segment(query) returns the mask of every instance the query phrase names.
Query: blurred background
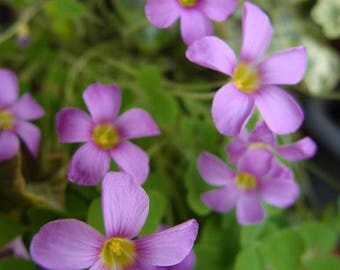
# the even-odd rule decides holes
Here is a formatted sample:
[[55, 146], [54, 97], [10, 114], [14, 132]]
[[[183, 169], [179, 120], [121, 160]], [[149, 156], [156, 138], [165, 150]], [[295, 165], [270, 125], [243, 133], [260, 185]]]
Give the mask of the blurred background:
[[[85, 109], [81, 96], [87, 85], [96, 82], [119, 85], [123, 95], [123, 110], [134, 107], [142, 107], [154, 116], [162, 132], [161, 136], [136, 141], [151, 155], [151, 173], [144, 186], [150, 197], [151, 203], [149, 218], [141, 234], [148, 234], [157, 230], [160, 224], [174, 225], [190, 218], [197, 218], [202, 226], [195, 248], [197, 259], [196, 269], [229, 270], [331, 270], [340, 269], [339, 253], [340, 207], [340, 91], [339, 87], [340, 5], [339, 0], [252, 0], [269, 14], [276, 31], [268, 53], [303, 44], [308, 48], [309, 58], [308, 70], [302, 83], [287, 90], [299, 100], [305, 110], [305, 121], [300, 133], [279, 138], [280, 142], [287, 143], [306, 135], [313, 137], [319, 146], [318, 154], [310, 161], [286, 164], [293, 169], [301, 190], [301, 195], [296, 205], [287, 210], [266, 206], [268, 218], [261, 224], [243, 227], [238, 225], [233, 212], [222, 215], [213, 213], [200, 201], [200, 194], [209, 189], [198, 174], [196, 167], [197, 158], [202, 151], [209, 151], [225, 159], [225, 147], [230, 139], [219, 134], [213, 124], [210, 113], [212, 98], [216, 90], [227, 81], [226, 77], [190, 63], [184, 56], [186, 48], [179, 35], [178, 25], [165, 30], [158, 30], [147, 21], [144, 14], [144, 0], [0, 0], [0, 67], [10, 69], [18, 74], [21, 91], [31, 93], [45, 109], [46, 116], [37, 122], [43, 134], [40, 156], [34, 160], [23, 146], [19, 155], [11, 160], [0, 164], [0, 250], [17, 237], [21, 236], [27, 249], [33, 236], [47, 221], [71, 216], [85, 221], [103, 231], [100, 202], [100, 187], [83, 187], [72, 184], [66, 179], [67, 163], [78, 146], [59, 143], [55, 129], [55, 115], [64, 105]], [[237, 52], [241, 41], [241, 4], [227, 22], [214, 24], [216, 35], [226, 40]], [[0, 259], [0, 270], [39, 269], [32, 262], [9, 255]]]

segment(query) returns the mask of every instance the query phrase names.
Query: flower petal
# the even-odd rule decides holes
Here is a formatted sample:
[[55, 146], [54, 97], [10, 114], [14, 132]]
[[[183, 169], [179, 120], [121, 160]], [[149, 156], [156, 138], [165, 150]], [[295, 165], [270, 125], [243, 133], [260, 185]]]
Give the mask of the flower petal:
[[237, 6], [238, 2], [238, 0], [213, 0], [215, 1], [208, 0], [204, 0], [200, 2], [200, 8], [209, 18], [214, 20], [217, 21], [225, 21], [235, 10]]
[[244, 172], [249, 173], [255, 176], [255, 177], [259, 177], [263, 176], [268, 173], [271, 167], [271, 163], [273, 158], [273, 154], [270, 152], [266, 150], [262, 149], [256, 149], [254, 150], [250, 150], [245, 153], [239, 160], [237, 164], [237, 165], [239, 172]]
[[259, 60], [267, 49], [268, 48], [272, 38], [273, 30], [270, 21], [268, 17], [261, 9], [254, 5], [248, 2], [245, 2], [243, 10], [243, 26], [241, 54], [241, 60], [248, 62], [258, 62]]
[[258, 91], [255, 95], [255, 102], [266, 123], [270, 129], [274, 132], [278, 134], [288, 134], [296, 131], [301, 125], [303, 121], [304, 116], [302, 110], [296, 101], [292, 97], [279, 87], [271, 86], [267, 86]]
[[0, 83], [1, 81], [0, 88], [0, 108], [3, 108], [14, 104], [18, 97], [18, 91], [19, 93], [18, 84], [18, 80], [16, 74], [6, 69], [0, 69]]
[[226, 184], [232, 180], [234, 178], [235, 174], [232, 170], [217, 157], [216, 156], [206, 152], [203, 152], [199, 157], [198, 164], [198, 168], [199, 172], [204, 180], [208, 183], [209, 183], [215, 186], [221, 186]]
[[271, 130], [268, 127], [264, 121], [259, 121], [256, 125], [256, 126], [252, 132], [249, 136], [249, 142], [250, 144], [255, 143], [262, 142], [269, 145], [270, 146], [274, 146], [275, 142], [275, 136]]
[[310, 138], [306, 137], [290, 145], [280, 146], [276, 148], [277, 153], [280, 155], [284, 158], [292, 161], [296, 161], [311, 158], [316, 153], [317, 147], [315, 142]]
[[100, 259], [98, 259], [96, 263], [94, 265], [93, 264], [91, 268], [88, 269], [90, 270], [111, 270], [110, 267], [111, 266], [106, 265], [103, 261], [101, 257]]
[[246, 193], [239, 197], [239, 198], [236, 204], [236, 209], [237, 219], [240, 224], [246, 225], [261, 222], [265, 217], [265, 215], [264, 210], [259, 198], [258, 198], [257, 194], [251, 193]]
[[180, 26], [182, 38], [187, 45], [189, 45], [193, 43], [193, 42], [202, 38], [213, 34], [213, 28], [212, 24], [209, 19], [205, 15], [198, 11], [194, 9], [188, 9], [181, 13], [181, 15]]
[[189, 221], [154, 234], [148, 236], [142, 237], [136, 240], [137, 250], [140, 260], [145, 263], [155, 266], [171, 266], [180, 263], [191, 251], [198, 232], [198, 224], [196, 220], [189, 220]]
[[149, 209], [149, 199], [143, 188], [138, 183], [134, 182], [130, 175], [120, 172], [109, 172], [105, 177], [103, 181], [102, 192], [102, 205], [106, 235], [109, 237], [125, 237], [131, 239], [135, 237], [140, 231], [148, 215]]
[[212, 116], [215, 124], [218, 131], [224, 135], [228, 136], [232, 136], [236, 135], [240, 132], [242, 128], [252, 111], [254, 103], [252, 97], [245, 94], [240, 91], [235, 87], [233, 83], [229, 83], [221, 88], [215, 95], [212, 106]]
[[171, 266], [168, 267], [168, 270], [192, 270], [194, 267], [196, 263], [196, 257], [194, 253], [195, 252], [190, 252], [189, 254], [183, 261], [178, 264]]
[[30, 152], [33, 156], [37, 157], [39, 150], [40, 143], [41, 139], [41, 133], [39, 128], [32, 124], [31, 123], [22, 121], [22, 122], [17, 123], [16, 130], [19, 136], [24, 142]]
[[109, 170], [110, 158], [109, 154], [105, 151], [99, 149], [91, 143], [86, 143], [78, 149], [71, 159], [70, 165], [68, 171], [68, 179], [80, 185], [96, 185], [104, 176]]
[[259, 66], [259, 70], [261, 75], [261, 83], [266, 85], [271, 84], [295, 84], [301, 81], [304, 75], [306, 69], [307, 63], [307, 53], [305, 47], [302, 46], [293, 48], [274, 54], [265, 59]]
[[210, 191], [203, 194], [202, 194], [201, 198], [205, 204], [215, 211], [222, 213], [225, 213], [231, 210], [234, 206], [236, 202], [239, 193], [238, 193], [237, 189], [232, 186], [228, 186], [228, 187], [221, 188], [217, 190]]
[[176, 0], [168, 0], [164, 1], [154, 0], [147, 0], [147, 2], [145, 6], [145, 12], [146, 16], [151, 23], [158, 28], [167, 28], [170, 26], [179, 18], [180, 14], [180, 9], [178, 4]]
[[29, 260], [30, 258], [30, 256], [22, 240], [22, 237], [20, 236], [18, 237], [17, 237], [9, 243], [4, 247], [1, 248], [0, 253], [0, 259], [1, 259], [9, 254], [10, 254], [14, 257], [17, 257]]
[[60, 141], [64, 143], [85, 142], [90, 140], [91, 135], [91, 131], [93, 124], [93, 122], [90, 116], [81, 110], [74, 108], [65, 108], [58, 112], [56, 119], [56, 127]]
[[247, 151], [246, 143], [244, 139], [239, 135], [233, 138], [233, 139], [228, 145], [226, 149], [228, 156], [228, 160], [229, 162], [234, 164], [237, 163], [238, 159]]
[[45, 113], [43, 109], [34, 99], [30, 94], [26, 93], [21, 97], [11, 109], [15, 116], [22, 120], [34, 120], [42, 117]]
[[121, 170], [129, 174], [134, 178], [132, 179], [141, 185], [146, 179], [149, 173], [149, 158], [147, 154], [140, 148], [132, 143], [127, 141], [122, 141], [124, 142], [119, 143], [115, 148], [110, 151], [111, 156], [118, 165]]
[[19, 150], [19, 141], [16, 135], [13, 133], [9, 131], [2, 131], [2, 133], [0, 133], [0, 162], [13, 158], [18, 152]]
[[285, 178], [281, 177], [279, 178], [275, 177], [268, 179], [262, 183], [260, 191], [263, 199], [269, 204], [279, 207], [285, 208], [291, 206], [296, 200], [299, 194], [299, 188], [292, 177]]
[[119, 131], [120, 135], [124, 138], [129, 139], [143, 137], [159, 135], [160, 131], [157, 125], [151, 115], [144, 110], [136, 108], [127, 111], [117, 118], [116, 125]]
[[87, 87], [83, 95], [83, 98], [93, 118], [97, 122], [110, 122], [114, 120], [117, 116], [119, 112], [121, 104], [121, 93], [118, 87], [111, 85], [106, 85], [99, 83], [94, 83]]
[[186, 52], [186, 57], [192, 62], [210, 69], [232, 76], [235, 67], [237, 62], [237, 59], [234, 52], [225, 42], [220, 39], [216, 37], [204, 37], [189, 46]]
[[74, 219], [64, 219], [47, 223], [33, 238], [30, 248], [30, 252], [34, 261], [45, 268], [52, 269], [58, 269], [71, 270], [88, 268], [97, 261], [101, 249], [105, 241], [105, 237], [85, 223]]

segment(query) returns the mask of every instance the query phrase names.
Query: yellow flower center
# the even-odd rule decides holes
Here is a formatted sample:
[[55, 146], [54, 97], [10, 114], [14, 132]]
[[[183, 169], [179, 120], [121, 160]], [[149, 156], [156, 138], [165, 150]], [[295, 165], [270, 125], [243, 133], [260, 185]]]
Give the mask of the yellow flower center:
[[3, 110], [1, 111], [0, 112], [0, 129], [9, 130], [13, 129], [15, 122], [15, 118], [13, 114], [8, 110]]
[[114, 267], [113, 269], [121, 269], [133, 265], [136, 256], [135, 245], [131, 240], [123, 238], [116, 237], [110, 239], [105, 242], [101, 252], [102, 259], [107, 266]]
[[186, 7], [191, 7], [195, 5], [198, 1], [199, 0], [179, 0], [180, 4]]
[[236, 179], [236, 185], [240, 188], [248, 191], [256, 187], [257, 186], [257, 182], [254, 176], [248, 173], [238, 173]]
[[94, 128], [93, 133], [93, 139], [96, 144], [100, 147], [106, 149], [110, 149], [117, 145], [119, 141], [119, 134], [117, 130], [110, 124], [99, 124]]
[[249, 94], [252, 93], [257, 90], [260, 82], [260, 76], [257, 70], [252, 66], [247, 63], [243, 62], [240, 62], [236, 68], [234, 72], [234, 74], [233, 79], [236, 86], [242, 91]]
[[262, 149], [272, 150], [271, 149], [270, 145], [267, 144], [262, 142], [256, 142], [258, 143], [253, 143], [249, 145], [249, 150]]

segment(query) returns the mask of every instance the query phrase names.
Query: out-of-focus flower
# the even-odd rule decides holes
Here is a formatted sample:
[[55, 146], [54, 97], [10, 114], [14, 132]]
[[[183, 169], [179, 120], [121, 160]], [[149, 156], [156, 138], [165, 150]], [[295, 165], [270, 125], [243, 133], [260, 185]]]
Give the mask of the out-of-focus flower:
[[33, 156], [37, 156], [41, 138], [40, 130], [34, 125], [28, 122], [40, 118], [44, 115], [44, 111], [39, 104], [35, 101], [31, 95], [27, 93], [18, 99], [19, 90], [17, 76], [12, 72], [6, 69], [0, 69], [0, 162], [14, 157], [19, 150], [19, 141], [18, 136], [22, 139]]
[[31, 41], [30, 37], [30, 33], [29, 28], [26, 24], [19, 26], [16, 35], [16, 39], [18, 44], [23, 47], [27, 46], [30, 42]]
[[194, 41], [209, 35], [213, 35], [213, 26], [210, 20], [221, 21], [226, 20], [231, 13], [233, 13], [237, 6], [238, 0], [148, 0], [145, 7], [145, 12], [148, 19], [152, 24], [159, 28], [169, 28], [176, 20], [180, 18], [180, 25], [182, 38], [187, 45], [191, 44]]
[[283, 166], [273, 159], [273, 155], [265, 149], [256, 149], [247, 152], [237, 161], [237, 172], [233, 171], [219, 159], [215, 156], [208, 153], [204, 153], [200, 155], [198, 163], [198, 169], [203, 179], [208, 183], [219, 188], [218, 189], [204, 193], [201, 197], [205, 204], [217, 212], [229, 212], [235, 205], [236, 209], [237, 219], [240, 224], [249, 224], [261, 222], [265, 217], [265, 213], [261, 201], [262, 199], [269, 204], [282, 208], [288, 207], [294, 203], [299, 193], [298, 185], [294, 181], [292, 172], [287, 168]]
[[236, 163], [239, 158], [244, 155], [246, 151], [250, 150], [259, 149], [266, 149], [271, 152], [280, 156], [288, 160], [295, 161], [306, 159], [311, 157], [315, 154], [317, 147], [314, 141], [310, 137], [306, 137], [288, 145], [276, 145], [276, 137], [274, 133], [269, 129], [264, 121], [259, 121], [253, 131], [249, 134], [245, 128], [241, 132], [240, 134], [233, 138], [227, 148], [228, 156], [228, 160], [232, 163]]
[[261, 60], [271, 41], [273, 30], [268, 17], [263, 11], [253, 4], [245, 3], [243, 11], [243, 39], [239, 61], [238, 61], [233, 50], [225, 43], [217, 37], [206, 37], [193, 43], [188, 49], [186, 55], [190, 61], [226, 74], [233, 78], [230, 82], [217, 91], [213, 100], [212, 111], [213, 120], [220, 133], [230, 136], [238, 134], [248, 119], [253, 110], [255, 105], [259, 110], [269, 128], [277, 134], [286, 134], [296, 131], [300, 126], [303, 120], [303, 112], [295, 100], [283, 90], [272, 84], [296, 84], [302, 79], [306, 68], [307, 58], [306, 49], [302, 47], [295, 47], [272, 55], [263, 60]]
[[89, 268], [93, 270], [124, 269], [150, 269], [154, 267], [175, 265], [182, 261], [191, 251], [198, 232], [198, 224], [194, 219], [154, 234], [135, 239], [144, 224], [148, 214], [149, 206], [149, 198], [145, 192], [128, 174], [120, 172], [112, 172], [107, 174], [103, 182], [102, 193], [102, 206], [106, 236], [104, 236], [85, 223], [74, 219], [66, 219], [54, 221], [47, 224], [34, 236], [30, 249], [33, 260], [43, 267], [50, 269], [79, 269]]
[[9, 256], [18, 257], [26, 259], [30, 259], [30, 257], [26, 248], [23, 242], [21, 237], [18, 237], [16, 238], [5, 246], [4, 248], [0, 250], [0, 259], [4, 257]]
[[75, 108], [64, 108], [57, 114], [56, 121], [57, 130], [60, 140], [65, 143], [87, 142], [78, 149], [72, 158], [68, 172], [68, 178], [73, 182], [83, 185], [94, 185], [98, 183], [109, 170], [110, 162], [110, 157], [116, 162], [121, 170], [128, 173], [133, 176], [134, 180], [140, 184], [144, 182], [148, 175], [149, 171], [149, 156], [141, 149], [127, 140], [135, 138], [158, 135], [160, 132], [152, 117], [145, 111], [141, 109], [135, 108], [129, 110], [117, 117], [121, 104], [121, 91], [115, 86], [108, 86], [98, 83], [89, 86], [83, 94], [83, 98], [91, 115], [91, 117], [83, 111]]

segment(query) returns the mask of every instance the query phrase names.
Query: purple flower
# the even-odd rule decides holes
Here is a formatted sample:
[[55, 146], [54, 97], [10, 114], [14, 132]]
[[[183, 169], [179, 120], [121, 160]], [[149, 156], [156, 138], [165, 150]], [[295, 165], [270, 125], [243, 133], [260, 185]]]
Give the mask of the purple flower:
[[44, 115], [44, 110], [36, 102], [28, 92], [18, 99], [19, 90], [17, 76], [12, 72], [6, 69], [0, 69], [0, 147], [0, 162], [14, 157], [19, 150], [19, 141], [18, 136], [22, 139], [33, 156], [37, 156], [41, 138], [40, 130], [34, 125], [28, 122], [40, 118]]
[[272, 154], [266, 150], [260, 149], [257, 149], [247, 152], [237, 161], [237, 172], [233, 171], [219, 159], [213, 155], [208, 153], [204, 153], [200, 155], [198, 163], [198, 169], [203, 179], [208, 183], [219, 188], [218, 189], [204, 193], [201, 197], [205, 204], [217, 212], [229, 212], [235, 205], [238, 222], [241, 224], [250, 224], [262, 221], [266, 217], [260, 200], [263, 200], [269, 204], [282, 208], [288, 207], [294, 203], [298, 196], [299, 192], [299, 188], [293, 179], [293, 175], [291, 171], [274, 160]]
[[191, 220], [163, 231], [139, 238], [135, 238], [144, 224], [148, 214], [149, 206], [149, 199], [145, 192], [128, 174], [119, 172], [111, 172], [105, 176], [102, 189], [102, 205], [106, 237], [85, 223], [74, 219], [64, 219], [51, 222], [45, 225], [33, 238], [30, 249], [33, 260], [44, 268], [53, 269], [74, 270], [88, 268], [95, 270], [123, 269], [130, 270], [146, 270], [154, 267], [175, 265], [182, 261], [191, 251], [198, 232], [198, 224], [195, 220]]
[[30, 259], [30, 257], [26, 248], [23, 242], [21, 237], [18, 237], [16, 238], [5, 246], [5, 247], [0, 250], [0, 258], [7, 257], [5, 256], [11, 255], [15, 257], [19, 257], [25, 259]]
[[64, 108], [57, 114], [56, 121], [57, 130], [60, 140], [65, 143], [87, 142], [78, 149], [72, 158], [68, 172], [68, 178], [73, 182], [83, 185], [94, 185], [98, 183], [109, 170], [110, 162], [110, 157], [116, 162], [121, 170], [128, 173], [133, 176], [134, 180], [141, 184], [145, 181], [149, 172], [149, 157], [142, 149], [126, 140], [135, 138], [158, 135], [160, 132], [156, 124], [150, 115], [142, 109], [134, 108], [127, 111], [117, 118], [121, 104], [121, 94], [119, 89], [115, 86], [108, 86], [98, 83], [89, 86], [83, 94], [83, 98], [92, 117], [81, 110], [74, 108]]
[[253, 131], [249, 134], [245, 128], [241, 132], [240, 134], [233, 138], [227, 148], [229, 162], [236, 163], [239, 158], [248, 150], [261, 149], [266, 149], [271, 152], [280, 156], [288, 160], [295, 161], [306, 159], [311, 157], [315, 154], [317, 147], [314, 141], [310, 137], [306, 137], [295, 142], [295, 143], [287, 145], [280, 145], [280, 146], [276, 144], [276, 136], [270, 131], [265, 122], [259, 121]]
[[300, 126], [303, 120], [303, 112], [294, 99], [283, 90], [272, 84], [296, 84], [302, 79], [306, 68], [307, 59], [306, 48], [298, 47], [279, 52], [261, 60], [263, 55], [270, 43], [273, 31], [268, 17], [262, 10], [250, 3], [245, 3], [243, 11], [243, 39], [239, 61], [238, 61], [233, 50], [225, 43], [217, 37], [206, 37], [193, 43], [188, 49], [186, 55], [189, 60], [195, 63], [231, 76], [232, 80], [221, 88], [215, 95], [212, 107], [212, 116], [218, 131], [225, 135], [236, 135], [246, 123], [255, 106], [258, 108], [269, 128], [277, 134], [286, 134], [296, 131]]
[[213, 26], [209, 19], [217, 21], [225, 21], [231, 13], [236, 9], [238, 0], [148, 0], [145, 7], [145, 12], [149, 21], [158, 28], [168, 28], [180, 17], [180, 25], [182, 38], [187, 45], [191, 44], [194, 41], [209, 35], [213, 35]]

